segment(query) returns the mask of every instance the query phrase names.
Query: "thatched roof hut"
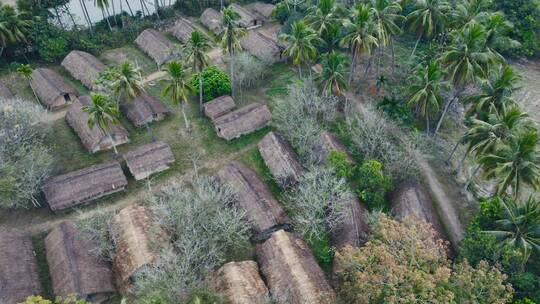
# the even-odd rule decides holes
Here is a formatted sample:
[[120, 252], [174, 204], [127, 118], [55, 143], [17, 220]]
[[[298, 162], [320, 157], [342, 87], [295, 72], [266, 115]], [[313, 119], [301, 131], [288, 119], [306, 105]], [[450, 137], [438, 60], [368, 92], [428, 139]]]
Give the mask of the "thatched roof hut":
[[299, 304], [317, 304], [321, 303], [328, 304], [336, 302], [334, 292], [326, 280], [325, 276], [308, 247], [301, 238], [294, 234], [280, 230], [273, 233], [271, 237], [262, 244], [257, 245], [257, 254], [260, 264], [262, 273], [265, 278], [271, 293], [278, 303]]
[[268, 289], [260, 276], [257, 263], [253, 261], [243, 261], [241, 262], [231, 262], [224, 265], [215, 272], [213, 279], [214, 286], [217, 292], [227, 297], [231, 304], [267, 304], [269, 299]]
[[145, 145], [123, 154], [123, 156], [130, 171], [136, 180], [144, 179], [148, 177], [152, 174], [160, 172], [169, 169], [170, 164], [174, 163], [175, 159], [170, 147], [167, 143], [159, 141]]
[[26, 236], [17, 231], [7, 230], [2, 230], [0, 233], [0, 303], [7, 304], [15, 304], [24, 301], [28, 296], [42, 293], [42, 287], [39, 279], [37, 263], [33, 249], [32, 241], [30, 236]]
[[208, 102], [204, 103], [203, 107], [206, 116], [209, 117], [213, 122], [217, 118], [226, 114], [232, 111], [236, 106], [234, 101], [231, 96], [227, 95], [223, 95], [212, 100]]
[[256, 15], [258, 15], [262, 17], [264, 21], [265, 21], [271, 18], [272, 13], [275, 8], [273, 4], [261, 2], [255, 2], [250, 5], [250, 10]]
[[260, 129], [268, 125], [272, 117], [271, 113], [266, 105], [259, 103], [253, 103], [234, 111], [224, 115], [214, 120], [214, 124], [217, 132], [220, 137], [230, 140], [255, 131]]
[[135, 42], [138, 47], [150, 57], [159, 65], [161, 65], [171, 59], [172, 54], [174, 46], [171, 41], [158, 31], [153, 29], [146, 29], [136, 38]]
[[224, 183], [230, 186], [237, 195], [237, 201], [238, 207], [246, 211], [248, 220], [251, 222], [252, 227], [257, 234], [262, 234], [274, 228], [291, 222], [278, 202], [274, 197], [266, 185], [256, 173], [245, 165], [237, 161], [231, 161], [218, 172], [218, 177]]
[[92, 245], [83, 237], [73, 223], [69, 222], [63, 222], [51, 231], [45, 239], [46, 256], [52, 281], [54, 295], [64, 297], [71, 295], [76, 295], [80, 298], [97, 303], [100, 303], [112, 295], [115, 291], [111, 270], [106, 262], [102, 261], [94, 255], [90, 253], [89, 249]]
[[174, 36], [180, 41], [185, 44], [190, 38], [192, 34], [192, 32], [196, 31], [196, 29], [192, 23], [186, 18], [184, 18], [180, 17], [175, 23], [173, 27], [169, 30], [172, 34]]
[[222, 23], [222, 17], [221, 13], [212, 8], [208, 8], [203, 11], [203, 12], [200, 17], [200, 20], [203, 25], [215, 34], [219, 35], [223, 32]]
[[138, 96], [131, 101], [122, 102], [121, 107], [123, 111], [127, 117], [135, 126], [140, 127], [144, 125], [153, 121], [158, 121], [164, 119], [165, 117], [170, 111], [165, 104], [160, 101], [149, 94], [143, 93]]
[[62, 210], [76, 206], [122, 190], [127, 186], [127, 180], [118, 161], [111, 161], [101, 164], [92, 166], [48, 179], [42, 187], [43, 192], [51, 210], [56, 211]]
[[82, 51], [74, 50], [69, 53], [64, 59], [61, 64], [72, 76], [74, 78], [82, 82], [85, 86], [91, 90], [100, 90], [99, 86], [95, 85], [94, 82], [98, 77], [101, 72], [106, 69], [106, 66], [94, 56], [88, 53]]
[[4, 83], [0, 81], [0, 98], [9, 99], [13, 98], [14, 96], [12, 93]]
[[66, 106], [68, 103], [72, 103], [77, 97], [77, 90], [63, 79], [59, 74], [52, 70], [47, 68], [38, 68], [33, 71], [30, 84], [44, 106], [53, 110]]
[[300, 177], [304, 174], [305, 170], [300, 163], [291, 145], [281, 136], [273, 132], [269, 132], [258, 144], [258, 149], [266, 165], [277, 182], [283, 187], [287, 187], [297, 183]]
[[88, 114], [82, 110], [84, 106], [87, 106], [91, 104], [91, 100], [89, 96], [82, 96], [72, 104], [66, 114], [66, 120], [71, 127], [72, 127], [79, 137], [83, 145], [92, 153], [103, 150], [107, 150], [112, 148], [111, 137], [116, 146], [129, 142], [128, 131], [119, 123], [110, 126], [110, 137], [97, 126], [91, 129], [88, 125]]
[[343, 217], [339, 224], [331, 231], [331, 241], [332, 245], [339, 249], [347, 245], [355, 247], [359, 247], [367, 241], [369, 231], [369, 227], [367, 221], [368, 211], [364, 204], [360, 202], [356, 195], [352, 193], [346, 195], [339, 204], [339, 208], [341, 211]]
[[317, 159], [321, 163], [325, 163], [329, 154], [333, 151], [342, 152], [346, 154], [348, 159], [352, 164], [356, 163], [349, 153], [347, 149], [343, 144], [337, 137], [336, 135], [329, 132], [323, 132], [320, 136], [320, 138], [317, 145], [316, 145], [314, 153]]
[[245, 28], [251, 28], [262, 25], [262, 24], [264, 20], [261, 16], [255, 14], [236, 3], [230, 3], [229, 8], [233, 10], [238, 14], [240, 18], [237, 22], [238, 26]]
[[282, 48], [274, 41], [268, 37], [262, 34], [257, 31], [249, 31], [246, 35], [240, 39], [240, 41], [242, 48], [253, 56], [264, 62], [269, 63], [275, 63], [279, 61], [285, 60], [285, 58], [282, 54]]

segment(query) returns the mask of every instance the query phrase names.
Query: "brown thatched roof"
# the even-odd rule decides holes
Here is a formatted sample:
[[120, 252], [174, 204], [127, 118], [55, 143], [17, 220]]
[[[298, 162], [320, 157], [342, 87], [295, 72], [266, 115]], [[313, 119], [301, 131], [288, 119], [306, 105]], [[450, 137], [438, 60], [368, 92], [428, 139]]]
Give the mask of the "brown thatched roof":
[[42, 293], [42, 287], [39, 279], [37, 263], [33, 249], [32, 241], [30, 236], [26, 236], [17, 231], [9, 230], [2, 230], [0, 233], [0, 303], [7, 304], [15, 304], [24, 301], [28, 296]]
[[91, 90], [99, 90], [99, 86], [95, 85], [94, 82], [98, 77], [100, 72], [106, 69], [106, 66], [94, 56], [88, 53], [82, 51], [74, 50], [69, 53], [64, 59], [61, 64], [72, 76], [74, 78], [82, 82], [85, 86]]
[[273, 63], [286, 59], [282, 55], [282, 48], [274, 41], [266, 36], [262, 34], [257, 31], [249, 31], [245, 36], [241, 38], [240, 42], [243, 49], [255, 57], [262, 61], [269, 63]]
[[325, 276], [308, 247], [301, 238], [294, 234], [280, 230], [273, 233], [271, 237], [262, 244], [257, 245], [257, 253], [261, 268], [262, 273], [265, 278], [270, 291], [273, 296], [279, 303], [298, 304], [317, 304], [321, 303], [328, 304], [335, 302], [334, 292], [326, 280]]
[[[108, 135], [97, 126], [91, 129], [88, 125], [88, 113], [84, 112], [82, 108], [91, 104], [91, 100], [89, 96], [82, 96], [72, 104], [66, 114], [66, 120], [71, 127], [72, 127], [79, 137], [83, 145], [92, 153], [94, 153], [98, 151], [112, 149], [112, 144]], [[116, 146], [129, 142], [128, 131], [119, 123], [110, 126], [110, 132]]]
[[0, 98], [9, 99], [13, 98], [14, 96], [12, 93], [4, 83], [0, 81]]
[[232, 111], [236, 106], [234, 101], [231, 96], [227, 95], [223, 95], [212, 100], [208, 102], [204, 103], [203, 108], [204, 106], [204, 111], [207, 117], [209, 117], [213, 122], [217, 118], [226, 114]]
[[330, 152], [335, 151], [342, 152], [346, 154], [349, 161], [353, 163], [356, 163], [352, 157], [351, 157], [343, 143], [338, 139], [336, 135], [329, 132], [323, 132], [320, 136], [319, 141], [315, 148], [314, 152], [318, 161], [322, 163], [325, 163]]
[[64, 80], [59, 74], [52, 70], [47, 68], [38, 68], [33, 71], [30, 84], [38, 96], [42, 104], [50, 109], [56, 109], [64, 106], [72, 102], [76, 99], [77, 95], [76, 89]]
[[299, 179], [305, 172], [290, 144], [281, 136], [270, 131], [258, 144], [258, 149], [267, 167], [268, 167], [274, 178], [282, 187], [287, 187], [297, 183]]
[[185, 43], [190, 39], [192, 32], [196, 31], [196, 29], [193, 25], [188, 19], [180, 17], [175, 23], [173, 27], [169, 31], [179, 40], [184, 43]]
[[230, 8], [236, 12], [237, 12], [240, 18], [237, 21], [238, 26], [245, 28], [250, 28], [256, 26], [261, 25], [264, 20], [259, 16], [254, 14], [250, 11], [239, 5], [235, 3], [231, 3], [228, 8]]
[[369, 227], [367, 223], [367, 219], [368, 211], [364, 204], [360, 202], [356, 195], [350, 193], [343, 198], [339, 205], [343, 218], [340, 222], [331, 232], [331, 239], [332, 245], [338, 248], [338, 249], [348, 245], [355, 247], [359, 247], [367, 241], [369, 231]]
[[208, 8], [203, 11], [203, 12], [200, 17], [200, 19], [201, 23], [215, 34], [220, 35], [223, 31], [221, 23], [222, 23], [222, 17], [221, 13], [212, 8]]
[[231, 161], [218, 172], [219, 179], [224, 183], [229, 185], [237, 195], [237, 200], [238, 207], [246, 211], [247, 217], [251, 223], [252, 227], [257, 234], [264, 233], [268, 230], [284, 224], [290, 223], [289, 219], [278, 202], [274, 197], [266, 185], [256, 173], [245, 165], [237, 161]]
[[159, 31], [152, 29], [146, 29], [136, 38], [135, 42], [139, 48], [145, 52], [149, 56], [159, 65], [160, 65], [171, 59], [171, 55], [173, 51], [173, 44], [163, 35]]
[[76, 206], [122, 190], [127, 186], [127, 180], [118, 161], [111, 161], [106, 163], [92, 166], [48, 179], [42, 187], [44, 193], [51, 210], [55, 211], [62, 210]]
[[163, 142], [155, 142], [139, 147], [136, 149], [123, 154], [123, 158], [124, 158], [130, 171], [137, 181], [148, 177], [152, 174], [169, 169], [170, 164], [174, 163], [175, 159], [173, 154], [169, 145]]
[[231, 262], [224, 265], [215, 273], [213, 280], [217, 292], [226, 296], [232, 304], [265, 304], [269, 302], [269, 296], [267, 287], [260, 276], [257, 263], [253, 261], [243, 261], [241, 262]]
[[63, 222], [51, 231], [45, 239], [46, 255], [53, 286], [54, 295], [65, 297], [71, 295], [76, 295], [81, 298], [92, 300], [99, 303], [109, 297], [115, 290], [113, 283], [112, 274], [108, 264], [90, 253], [89, 247], [92, 246], [80, 233], [76, 227], [70, 222]]
[[250, 5], [250, 10], [256, 14], [259, 15], [264, 18], [264, 20], [270, 19], [273, 11], [275, 8], [274, 4], [259, 2], [255, 2]]
[[139, 127], [143, 126], [147, 123], [154, 121], [158, 121], [163, 119], [170, 111], [162, 102], [146, 93], [141, 94], [131, 101], [127, 102], [123, 102], [121, 106], [125, 114], [128, 118], [135, 126]]
[[271, 113], [266, 105], [258, 103], [254, 103], [224, 115], [214, 120], [214, 124], [217, 132], [220, 137], [230, 140], [255, 131], [268, 125], [272, 117]]

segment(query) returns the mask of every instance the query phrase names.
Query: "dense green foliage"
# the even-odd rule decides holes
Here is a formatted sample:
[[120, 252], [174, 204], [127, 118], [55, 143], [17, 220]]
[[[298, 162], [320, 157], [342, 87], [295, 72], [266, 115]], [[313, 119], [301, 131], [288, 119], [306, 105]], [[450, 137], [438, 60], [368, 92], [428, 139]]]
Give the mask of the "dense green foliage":
[[[515, 26], [512, 32], [512, 36], [522, 44], [522, 47], [518, 49], [519, 54], [530, 56], [538, 55], [540, 48], [539, 38], [540, 32], [540, 4], [534, 0], [514, 0], [510, 1], [504, 0], [495, 0], [493, 1], [495, 9], [502, 11], [508, 19]], [[513, 55], [510, 51], [508, 55]]]
[[[231, 82], [229, 76], [224, 72], [215, 66], [209, 66], [202, 71], [202, 75], [203, 99], [206, 102], [223, 95], [231, 95]], [[191, 85], [199, 94], [199, 77], [200, 73], [195, 73], [197, 74], [193, 74], [191, 81]]]

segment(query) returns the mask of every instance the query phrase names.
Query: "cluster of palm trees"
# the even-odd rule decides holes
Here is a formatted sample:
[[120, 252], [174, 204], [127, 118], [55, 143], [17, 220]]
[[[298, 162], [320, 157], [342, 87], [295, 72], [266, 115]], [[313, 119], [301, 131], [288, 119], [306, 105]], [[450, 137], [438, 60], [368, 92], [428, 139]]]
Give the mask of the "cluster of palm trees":
[[27, 35], [32, 25], [30, 16], [25, 12], [19, 12], [14, 7], [7, 4], [3, 4], [0, 0], [0, 57], [2, 56], [4, 49], [8, 46], [17, 44], [27, 42]]

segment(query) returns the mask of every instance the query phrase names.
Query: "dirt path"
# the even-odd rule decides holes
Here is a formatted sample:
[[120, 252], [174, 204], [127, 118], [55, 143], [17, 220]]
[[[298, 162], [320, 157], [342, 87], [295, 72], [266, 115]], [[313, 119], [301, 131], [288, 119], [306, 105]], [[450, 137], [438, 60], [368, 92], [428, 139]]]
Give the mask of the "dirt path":
[[167, 76], [167, 72], [165, 71], [157, 71], [153, 73], [148, 75], [144, 80], [144, 83], [147, 83], [159, 80], [166, 77]]

